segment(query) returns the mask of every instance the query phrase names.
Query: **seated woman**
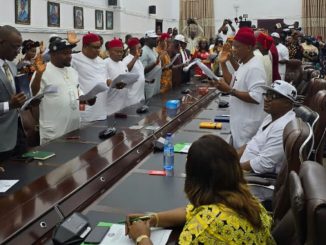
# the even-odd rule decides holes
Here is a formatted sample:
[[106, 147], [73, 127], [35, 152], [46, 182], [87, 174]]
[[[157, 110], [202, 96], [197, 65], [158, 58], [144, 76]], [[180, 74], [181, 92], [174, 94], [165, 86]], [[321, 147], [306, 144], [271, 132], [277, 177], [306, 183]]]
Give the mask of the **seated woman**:
[[222, 139], [213, 135], [207, 135], [202, 137], [193, 143], [189, 150], [186, 165], [186, 169], [185, 192], [190, 202], [187, 207], [151, 214], [149, 220], [131, 222], [129, 221], [135, 218], [142, 214], [134, 214], [128, 215], [126, 223], [126, 234], [140, 245], [151, 244], [150, 238], [150, 227], [169, 227], [184, 226], [179, 238], [179, 244], [275, 244], [270, 232], [271, 224], [271, 219], [257, 199], [252, 196], [244, 179], [237, 154], [233, 147], [228, 144]]

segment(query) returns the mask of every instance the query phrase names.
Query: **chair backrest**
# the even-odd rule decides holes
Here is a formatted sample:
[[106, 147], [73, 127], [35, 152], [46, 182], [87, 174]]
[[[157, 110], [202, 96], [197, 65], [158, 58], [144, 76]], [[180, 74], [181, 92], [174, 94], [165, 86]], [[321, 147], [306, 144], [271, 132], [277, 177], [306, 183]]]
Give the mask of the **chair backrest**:
[[314, 144], [313, 153], [311, 159], [312, 160], [316, 161], [322, 164], [323, 160], [323, 153], [326, 141], [326, 90], [321, 90], [315, 95], [314, 96], [311, 101], [310, 107], [320, 115], [320, 117], [314, 128]]
[[300, 178], [304, 192], [305, 196], [306, 216], [306, 240], [305, 244], [316, 244], [320, 245], [325, 244], [326, 240], [326, 187], [326, 169], [321, 165], [315, 162], [309, 161], [305, 161], [302, 165], [300, 169]]
[[273, 202], [272, 201], [273, 213], [274, 219], [276, 223], [286, 214], [290, 207], [290, 202], [288, 186], [288, 178], [290, 171], [294, 171], [298, 173], [302, 162], [308, 159], [311, 152], [312, 141], [312, 137], [313, 133], [310, 125], [299, 118], [296, 118], [288, 123], [284, 130], [283, 135], [283, 145], [286, 158], [278, 175], [277, 178], [274, 191]]
[[296, 116], [300, 118], [304, 121], [308, 123], [311, 127], [313, 130], [319, 118], [319, 114], [308, 107], [303, 105], [302, 105], [298, 107], [293, 108], [296, 114]]
[[319, 244], [325, 244], [326, 238], [326, 188], [326, 169], [317, 162], [309, 161], [305, 161], [300, 168], [300, 177], [293, 171], [290, 172], [289, 177], [289, 192], [291, 203], [291, 208], [277, 225], [273, 229], [272, 233], [277, 244]]
[[312, 99], [315, 94], [316, 94], [321, 90], [326, 90], [326, 80], [321, 78], [312, 78], [309, 82], [306, 94], [305, 95], [305, 99], [303, 104], [311, 108]]

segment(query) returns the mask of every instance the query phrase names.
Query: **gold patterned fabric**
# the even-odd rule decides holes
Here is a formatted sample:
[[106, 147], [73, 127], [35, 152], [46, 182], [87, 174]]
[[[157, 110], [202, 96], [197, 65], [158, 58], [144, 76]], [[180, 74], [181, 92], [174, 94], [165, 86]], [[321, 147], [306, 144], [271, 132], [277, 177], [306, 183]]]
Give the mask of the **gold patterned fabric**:
[[261, 205], [261, 217], [263, 224], [263, 228], [257, 231], [247, 220], [236, 213], [236, 212], [222, 204], [212, 205], [204, 205], [197, 208], [190, 204], [186, 208], [186, 223], [182, 232], [179, 238], [179, 245], [200, 244], [211, 245], [228, 244], [232, 245], [239, 244], [276, 244], [271, 236], [270, 231], [272, 219], [268, 215], [265, 209]]
[[322, 35], [324, 39], [326, 36], [326, 0], [303, 0], [302, 3], [302, 26], [306, 34], [314, 36], [321, 35]]

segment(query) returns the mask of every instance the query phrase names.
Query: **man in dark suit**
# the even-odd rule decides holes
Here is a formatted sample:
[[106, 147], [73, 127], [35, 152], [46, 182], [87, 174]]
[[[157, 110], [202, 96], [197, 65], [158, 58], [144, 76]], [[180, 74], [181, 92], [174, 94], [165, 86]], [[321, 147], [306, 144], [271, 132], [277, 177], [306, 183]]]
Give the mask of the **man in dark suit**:
[[16, 67], [12, 62], [20, 51], [22, 43], [22, 39], [21, 35], [17, 29], [7, 25], [0, 27], [0, 133], [1, 137], [0, 142], [0, 161], [5, 160], [15, 155], [19, 155], [25, 151], [24, 134], [19, 117], [19, 113], [18, 110], [26, 100], [26, 97], [23, 92], [16, 94], [14, 78], [17, 72]]

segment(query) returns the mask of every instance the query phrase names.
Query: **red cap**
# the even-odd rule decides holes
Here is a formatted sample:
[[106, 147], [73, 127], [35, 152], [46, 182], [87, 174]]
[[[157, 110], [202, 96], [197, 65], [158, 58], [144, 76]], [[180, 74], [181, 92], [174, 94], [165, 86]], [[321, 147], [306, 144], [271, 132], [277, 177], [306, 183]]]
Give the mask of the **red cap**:
[[240, 28], [234, 38], [234, 40], [235, 40], [241, 43], [246, 45], [255, 46], [256, 41], [253, 30], [252, 29], [247, 27], [242, 27], [244, 28]]
[[135, 38], [131, 38], [127, 41], [129, 42], [127, 43], [129, 48], [131, 48], [139, 44], [140, 43], [139, 39], [134, 37]]
[[93, 33], [89, 33], [83, 36], [83, 45], [89, 45], [91, 43], [95, 42], [100, 41], [100, 40], [99, 36]]
[[273, 40], [272, 37], [269, 36], [261, 32], [258, 36], [256, 40], [257, 42], [261, 44], [263, 48], [269, 50], [272, 44], [273, 44]]
[[115, 38], [109, 42], [106, 43], [106, 49], [114, 48], [116, 47], [123, 48], [123, 43], [120, 39], [116, 38]]
[[166, 40], [170, 38], [170, 35], [167, 33], [162, 33], [160, 36], [160, 40]]

